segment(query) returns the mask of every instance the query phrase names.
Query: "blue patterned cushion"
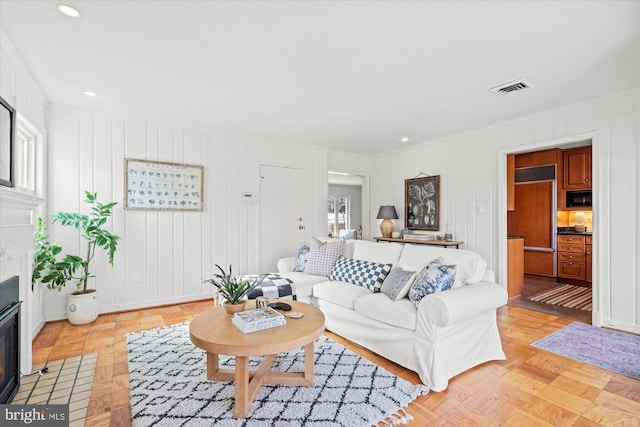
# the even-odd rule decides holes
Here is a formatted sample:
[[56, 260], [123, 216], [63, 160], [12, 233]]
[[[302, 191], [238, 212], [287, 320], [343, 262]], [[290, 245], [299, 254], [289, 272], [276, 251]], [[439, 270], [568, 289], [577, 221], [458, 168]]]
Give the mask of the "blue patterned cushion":
[[414, 274], [414, 271], [406, 271], [399, 268], [393, 268], [384, 280], [380, 289], [381, 292], [389, 296], [392, 300], [396, 300], [400, 299], [406, 295], [407, 290], [404, 295], [400, 296], [401, 292], [408, 283]]
[[341, 256], [335, 264], [331, 272], [330, 279], [337, 281], [342, 281], [367, 288], [373, 292], [379, 292], [382, 284], [384, 280], [390, 272], [392, 264], [383, 264], [347, 258]]
[[433, 293], [447, 290], [451, 288], [454, 282], [456, 273], [456, 269], [455, 265], [444, 265], [442, 258], [435, 259], [417, 275], [409, 291], [409, 298], [414, 304], [417, 307], [421, 299], [428, 295]]
[[300, 246], [297, 257], [294, 271], [297, 272], [304, 272], [304, 271], [306, 264], [307, 259], [307, 255], [309, 251], [310, 247], [304, 244]]

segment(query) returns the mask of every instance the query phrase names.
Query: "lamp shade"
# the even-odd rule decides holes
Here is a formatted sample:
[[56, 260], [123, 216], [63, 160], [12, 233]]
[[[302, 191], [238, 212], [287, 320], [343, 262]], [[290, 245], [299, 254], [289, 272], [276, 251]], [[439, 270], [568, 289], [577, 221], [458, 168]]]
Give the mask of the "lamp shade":
[[377, 219], [398, 219], [398, 216], [395, 207], [391, 205], [382, 205], [384, 206], [380, 206], [379, 211], [377, 215]]

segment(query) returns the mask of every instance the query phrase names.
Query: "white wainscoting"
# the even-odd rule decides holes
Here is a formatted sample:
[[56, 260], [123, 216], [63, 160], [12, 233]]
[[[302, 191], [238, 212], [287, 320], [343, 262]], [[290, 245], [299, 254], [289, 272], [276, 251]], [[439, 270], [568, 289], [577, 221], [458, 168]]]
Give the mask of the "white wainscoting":
[[[94, 114], [54, 105], [50, 111], [49, 144], [49, 212], [87, 210], [82, 200], [84, 190], [97, 191], [99, 201], [118, 201], [110, 226], [121, 238], [113, 269], [106, 262], [104, 254], [97, 254], [92, 266], [96, 276], [92, 283], [99, 291], [100, 312], [108, 312], [211, 297], [210, 285], [202, 284], [202, 279], [209, 277], [216, 263], [225, 266], [232, 264], [235, 271], [242, 273], [258, 272], [259, 261], [259, 203], [270, 203], [259, 198], [259, 164], [304, 167], [304, 192], [299, 196], [304, 200], [306, 229], [305, 240], [315, 235], [326, 233], [327, 153], [322, 149], [213, 131], [194, 130], [103, 114]], [[204, 208], [203, 212], [124, 210], [124, 158], [130, 158], [204, 165]], [[81, 244], [77, 232], [52, 226], [50, 230], [52, 240], [66, 251], [77, 253]], [[46, 309], [47, 319], [64, 318], [64, 296], [73, 290], [68, 286], [63, 293], [48, 299]], [[250, 194], [254, 196], [248, 203], [243, 194]], [[295, 254], [298, 247], [292, 247], [291, 254]]]
[[[397, 229], [403, 228], [404, 179], [412, 178], [422, 172], [432, 175], [441, 175], [441, 225], [450, 222], [453, 226], [454, 240], [465, 241], [464, 248], [479, 252], [497, 273], [504, 269], [500, 264], [499, 197], [505, 197], [505, 188], [499, 187], [500, 153], [536, 143], [588, 133], [597, 133], [593, 162], [596, 203], [594, 210], [594, 292], [597, 315], [602, 325], [640, 333], [640, 274], [638, 264], [640, 249], [640, 173], [640, 88], [621, 94], [544, 113], [465, 134], [375, 156], [371, 173], [371, 212], [381, 204], [393, 203], [398, 209]], [[372, 217], [371, 228], [375, 229], [379, 223]]]

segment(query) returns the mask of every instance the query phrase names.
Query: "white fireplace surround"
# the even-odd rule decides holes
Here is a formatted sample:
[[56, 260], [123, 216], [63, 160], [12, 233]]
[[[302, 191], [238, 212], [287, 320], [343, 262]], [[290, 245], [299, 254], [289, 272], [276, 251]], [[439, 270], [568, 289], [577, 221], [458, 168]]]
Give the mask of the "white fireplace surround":
[[19, 275], [20, 286], [19, 297], [23, 303], [21, 309], [21, 327], [20, 346], [21, 350], [20, 369], [23, 374], [31, 373], [32, 361], [32, 339], [44, 324], [43, 293], [39, 287], [31, 291], [31, 280], [34, 230], [36, 217], [40, 214], [40, 210], [44, 203], [44, 199], [30, 195], [21, 193], [9, 188], [0, 188], [0, 282]]

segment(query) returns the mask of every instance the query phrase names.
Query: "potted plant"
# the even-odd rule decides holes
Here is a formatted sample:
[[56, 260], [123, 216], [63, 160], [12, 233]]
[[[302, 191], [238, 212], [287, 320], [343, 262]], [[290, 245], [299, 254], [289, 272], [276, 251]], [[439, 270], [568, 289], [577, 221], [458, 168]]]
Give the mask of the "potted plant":
[[77, 325], [91, 323], [96, 319], [98, 314], [97, 293], [96, 289], [88, 289], [88, 279], [95, 276], [91, 274], [89, 267], [95, 255], [96, 247], [101, 248], [107, 252], [109, 263], [113, 266], [115, 253], [119, 237], [103, 228], [111, 214], [116, 202], [104, 204], [97, 201], [97, 194], [85, 191], [85, 202], [91, 205], [91, 213], [88, 215], [77, 213], [60, 212], [52, 215], [52, 223], [75, 228], [81, 231], [81, 235], [86, 241], [87, 245], [85, 257], [70, 254], [66, 254], [59, 260], [58, 256], [62, 251], [62, 247], [49, 243], [45, 222], [42, 218], [38, 218], [35, 236], [34, 266], [32, 277], [32, 288], [38, 280], [50, 289], [60, 290], [69, 282], [73, 281], [78, 289], [69, 295], [67, 307], [67, 317], [70, 322]]
[[267, 275], [263, 275], [258, 278], [253, 280], [236, 276], [233, 276], [231, 264], [229, 267], [229, 271], [227, 274], [223, 268], [216, 264], [216, 267], [220, 270], [221, 274], [214, 274], [212, 278], [204, 281], [213, 285], [221, 295], [225, 301], [224, 305], [225, 309], [228, 313], [233, 313], [245, 310], [246, 301], [243, 298], [252, 290], [260, 286]]

